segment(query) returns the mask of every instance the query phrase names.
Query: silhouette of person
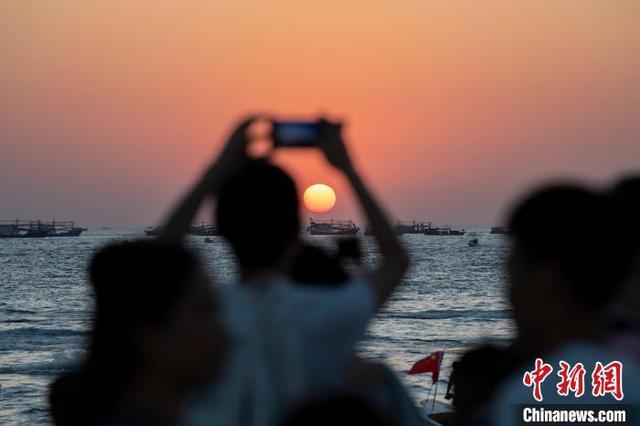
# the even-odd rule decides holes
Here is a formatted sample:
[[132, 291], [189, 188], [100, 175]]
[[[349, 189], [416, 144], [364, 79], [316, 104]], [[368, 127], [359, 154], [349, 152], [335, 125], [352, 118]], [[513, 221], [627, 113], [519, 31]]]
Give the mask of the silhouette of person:
[[455, 383], [457, 372], [457, 368], [459, 367], [460, 363], [459, 361], [454, 361], [452, 364], [452, 369], [448, 380], [447, 387], [445, 395], [445, 399], [449, 400], [453, 399], [454, 395], [455, 387]]
[[608, 191], [606, 195], [614, 216], [614, 220], [611, 225], [617, 236], [613, 249], [622, 260], [627, 259], [627, 266], [622, 268], [622, 285], [615, 299], [615, 303], [611, 311], [610, 330], [613, 344], [632, 353], [635, 359], [640, 362], [640, 229], [637, 224], [640, 216], [640, 177], [628, 177], [618, 182]]
[[264, 160], [251, 160], [246, 153], [249, 140], [247, 129], [256, 119], [247, 119], [235, 130], [219, 157], [171, 214], [159, 238], [171, 241], [181, 240], [204, 199], [217, 196], [216, 217], [219, 230], [232, 247], [240, 265], [240, 282], [225, 288], [222, 299], [225, 323], [233, 339], [231, 362], [221, 385], [214, 385], [195, 403], [189, 419], [193, 424], [278, 424], [288, 408], [308, 395], [338, 386], [342, 370], [351, 357], [354, 345], [363, 335], [369, 320], [398, 285], [408, 265], [408, 257], [385, 215], [358, 174], [346, 150], [341, 135], [341, 124], [319, 121], [320, 147], [327, 159], [350, 183], [368, 219], [380, 249], [381, 261], [373, 270], [340, 286], [316, 288], [297, 286], [289, 280], [292, 260], [300, 243], [300, 226], [298, 192], [292, 178], [280, 168]]
[[302, 243], [292, 263], [291, 272], [291, 279], [297, 283], [303, 285], [328, 286], [333, 285], [338, 286], [345, 283], [349, 280], [349, 276], [342, 265], [342, 257], [338, 252], [338, 255], [330, 255], [325, 249], [306, 243]]
[[[393, 418], [396, 425], [423, 425], [424, 421], [418, 409], [404, 386], [395, 373], [384, 363], [364, 359], [354, 353], [341, 378], [341, 391], [346, 392], [353, 397], [361, 398], [377, 408], [379, 412], [389, 418]], [[350, 280], [343, 264], [347, 259], [355, 260], [359, 264], [359, 250], [356, 243], [350, 239], [339, 239], [338, 244], [338, 252], [332, 256], [324, 249], [308, 244], [303, 244], [294, 260], [291, 274], [292, 279], [299, 285], [312, 286], [341, 286]]]
[[545, 403], [590, 404], [620, 403], [611, 394], [597, 395], [588, 391], [578, 398], [574, 393], [562, 396], [556, 387], [561, 360], [572, 366], [581, 363], [587, 370], [586, 387], [591, 384], [589, 378], [597, 361], [605, 365], [620, 360], [624, 365], [622, 380], [625, 385], [625, 403], [636, 403], [640, 400], [639, 389], [632, 379], [639, 371], [635, 362], [607, 342], [606, 312], [619, 287], [626, 261], [620, 257], [614, 246], [615, 237], [608, 226], [612, 221], [611, 209], [607, 205], [605, 197], [578, 185], [554, 185], [537, 190], [517, 205], [511, 216], [509, 227], [513, 233], [513, 242], [507, 264], [508, 278], [508, 295], [512, 305], [517, 334], [512, 349], [522, 363], [507, 379], [496, 393], [491, 410], [491, 422], [497, 424], [519, 424], [522, 420], [515, 405], [535, 403], [534, 390], [537, 386], [530, 382], [530, 386], [524, 384], [525, 373], [534, 371], [534, 360], [538, 358], [551, 369], [543, 368], [540, 373], [553, 371], [552, 379], [540, 383], [540, 396]]
[[455, 409], [455, 424], [473, 424], [473, 421], [481, 415], [502, 381], [515, 369], [517, 361], [507, 349], [485, 344], [468, 351], [459, 360], [455, 362], [448, 385], [453, 387], [455, 391], [451, 393], [448, 387], [447, 394], [452, 398]]
[[225, 332], [216, 318], [217, 302], [209, 281], [195, 256], [181, 246], [164, 244], [153, 241], [116, 242], [100, 250], [93, 258], [89, 266], [90, 279], [95, 299], [95, 309], [86, 357], [77, 370], [63, 375], [52, 384], [50, 395], [51, 414], [55, 425], [178, 425], [183, 402], [190, 392], [218, 375], [223, 365], [227, 343]]
[[370, 404], [361, 398], [346, 394], [338, 394], [331, 396], [312, 398], [302, 403], [288, 414], [281, 426], [324, 426], [328, 425], [343, 426], [361, 425], [376, 426], [389, 426], [396, 423], [392, 423], [388, 417], [383, 415], [379, 412]]

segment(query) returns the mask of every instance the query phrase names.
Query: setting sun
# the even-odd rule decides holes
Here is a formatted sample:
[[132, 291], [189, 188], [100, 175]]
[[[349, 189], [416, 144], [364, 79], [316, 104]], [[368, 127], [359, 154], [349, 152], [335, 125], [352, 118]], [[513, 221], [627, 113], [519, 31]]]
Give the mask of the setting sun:
[[305, 206], [308, 210], [318, 213], [326, 212], [332, 209], [336, 201], [336, 196], [334, 191], [330, 186], [323, 184], [315, 184], [308, 187], [304, 192], [303, 198]]

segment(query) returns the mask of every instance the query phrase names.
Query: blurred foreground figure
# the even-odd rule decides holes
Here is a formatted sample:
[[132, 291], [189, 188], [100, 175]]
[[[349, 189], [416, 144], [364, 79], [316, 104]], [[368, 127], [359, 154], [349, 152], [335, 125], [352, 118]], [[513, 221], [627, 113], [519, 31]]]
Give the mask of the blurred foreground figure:
[[[233, 133], [219, 157], [176, 208], [163, 229], [161, 239], [174, 242], [182, 240], [202, 201], [208, 197], [217, 197], [216, 215], [219, 230], [232, 247], [240, 265], [240, 281], [223, 289], [222, 302], [225, 325], [232, 338], [230, 362], [219, 383], [214, 383], [193, 402], [187, 421], [196, 425], [278, 425], [289, 410], [309, 396], [339, 389], [343, 372], [352, 355], [356, 343], [363, 335], [370, 319], [398, 285], [408, 265], [408, 258], [389, 222], [356, 171], [342, 141], [340, 125], [324, 121], [318, 123], [320, 134], [319, 146], [328, 160], [350, 183], [370, 223], [381, 253], [381, 260], [373, 270], [337, 286], [300, 287], [290, 280], [292, 262], [301, 244], [298, 191], [291, 177], [280, 168], [264, 160], [251, 160], [246, 153], [250, 140], [247, 131], [254, 120], [250, 119], [241, 124]], [[255, 227], [256, 217], [264, 225]]]
[[[620, 286], [623, 275], [627, 269], [629, 259], [616, 249], [617, 230], [608, 228], [613, 219], [605, 198], [579, 186], [559, 185], [544, 188], [535, 192], [518, 205], [512, 214], [509, 226], [513, 233], [513, 244], [508, 262], [509, 294], [517, 327], [517, 335], [512, 350], [522, 364], [509, 377], [498, 392], [489, 416], [493, 424], [519, 424], [523, 419], [518, 404], [534, 405], [541, 402], [555, 404], [636, 404], [640, 401], [637, 381], [638, 367], [628, 355], [608, 342], [607, 311]], [[614, 392], [598, 392], [604, 388], [598, 380], [609, 380], [605, 388], [610, 389], [614, 384], [602, 374], [598, 376], [597, 362], [603, 366], [618, 361], [622, 363], [620, 382], [624, 385], [624, 399], [619, 401]], [[562, 361], [571, 368], [581, 365], [584, 369], [583, 387], [560, 388]]]
[[222, 366], [226, 344], [226, 337], [216, 317], [217, 302], [211, 288], [211, 284], [203, 272], [196, 257], [182, 247], [147, 241], [114, 243], [95, 254], [90, 266], [90, 278], [95, 296], [95, 311], [87, 355], [80, 368], [57, 379], [52, 386], [50, 398], [52, 417], [56, 425], [177, 425], [184, 400], [190, 391], [217, 376]]
[[282, 424], [282, 426], [351, 426], [356, 425], [379, 426], [389, 426], [399, 424], [396, 422], [393, 423], [383, 416], [372, 406], [362, 399], [347, 395], [337, 395], [329, 397], [318, 398], [307, 401], [297, 407], [290, 413]]
[[613, 227], [617, 230], [618, 237], [614, 247], [621, 257], [629, 258], [628, 267], [624, 272], [622, 279], [622, 285], [615, 300], [615, 304], [611, 312], [611, 323], [612, 343], [632, 353], [636, 361], [640, 362], [640, 225], [640, 177], [626, 178], [619, 182], [608, 192], [607, 197], [613, 211], [614, 219]]
[[453, 385], [455, 391], [452, 396], [455, 409], [455, 424], [463, 425], [472, 424], [477, 414], [482, 411], [490, 401], [502, 381], [512, 373], [516, 366], [516, 361], [508, 349], [490, 345], [484, 345], [466, 352], [459, 361], [455, 362], [455, 372], [450, 379], [449, 385]]
[[[401, 381], [389, 367], [383, 363], [363, 359], [354, 353], [351, 360], [339, 377], [339, 391], [343, 392], [354, 400], [360, 398], [373, 406], [384, 416], [393, 420], [393, 424], [401, 426], [423, 425], [425, 420]], [[300, 286], [340, 286], [349, 282], [349, 275], [344, 264], [350, 261], [360, 265], [360, 251], [356, 240], [345, 238], [338, 241], [338, 250], [336, 254], [329, 254], [325, 249], [308, 244], [303, 245], [299, 250], [295, 259], [291, 275], [292, 279]], [[325, 417], [319, 416], [314, 424]], [[337, 424], [349, 424], [343, 421]]]

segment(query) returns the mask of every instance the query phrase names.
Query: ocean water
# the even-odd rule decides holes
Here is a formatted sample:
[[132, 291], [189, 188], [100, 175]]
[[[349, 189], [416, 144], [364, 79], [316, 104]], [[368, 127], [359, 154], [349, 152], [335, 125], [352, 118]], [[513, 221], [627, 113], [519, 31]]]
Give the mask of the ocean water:
[[[406, 372], [416, 360], [438, 350], [444, 350], [445, 354], [439, 382], [438, 398], [443, 396], [451, 364], [465, 349], [485, 341], [505, 342], [512, 336], [513, 328], [509, 308], [504, 298], [503, 264], [509, 242], [504, 236], [488, 234], [488, 230], [476, 230], [480, 243], [478, 247], [467, 247], [468, 237], [443, 237], [416, 235], [401, 236], [411, 256], [412, 266], [401, 287], [373, 321], [359, 349], [363, 356], [386, 361], [404, 380], [416, 401], [424, 400], [432, 389], [430, 375], [407, 376]], [[143, 236], [142, 230], [90, 230], [79, 237], [39, 239], [0, 239], [0, 424], [49, 424], [45, 392], [49, 383], [81, 356], [86, 335], [91, 299], [86, 278], [87, 261], [95, 250], [110, 241]], [[211, 273], [220, 283], [234, 279], [236, 267], [228, 248], [220, 238], [214, 237], [214, 244], [204, 243], [202, 237], [190, 237], [190, 244], [198, 250]], [[371, 237], [362, 237], [363, 259], [366, 265], [374, 262], [379, 254]], [[322, 245], [332, 245], [331, 237], [307, 237]]]

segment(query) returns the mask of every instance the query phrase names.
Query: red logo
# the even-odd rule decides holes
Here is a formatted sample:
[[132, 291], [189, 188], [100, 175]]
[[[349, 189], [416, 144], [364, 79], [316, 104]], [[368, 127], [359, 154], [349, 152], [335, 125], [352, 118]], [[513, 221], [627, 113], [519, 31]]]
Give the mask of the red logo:
[[557, 385], [558, 394], [562, 396], [566, 396], [572, 391], [576, 397], [581, 397], [584, 393], [584, 385], [585, 369], [582, 363], [578, 363], [571, 367], [566, 361], [560, 361], [559, 364], [561, 368], [558, 372], [558, 376], [562, 379]]
[[[622, 370], [623, 364], [619, 361], [613, 361], [605, 365], [600, 362], [596, 363], [591, 375], [592, 393], [593, 397], [600, 397], [610, 394], [618, 401], [622, 400], [624, 396], [622, 382]], [[577, 363], [572, 366], [568, 363], [562, 360], [559, 363], [560, 368], [557, 373], [560, 380], [556, 385], [557, 395], [564, 396], [568, 396], [571, 392], [577, 399], [585, 394], [585, 381], [586, 371], [583, 363]], [[541, 358], [536, 358], [534, 370], [525, 372], [522, 380], [524, 385], [528, 387], [532, 387], [533, 398], [539, 402], [543, 402], [542, 388], [542, 384], [547, 377], [552, 373], [553, 368], [550, 364], [546, 364]]]
[[535, 362], [535, 368], [532, 372], [527, 371], [524, 375], [523, 380], [523, 384], [529, 387], [533, 386], [533, 395], [536, 400], [540, 402], [543, 398], [541, 388], [541, 384], [546, 378], [553, 370], [550, 364], [545, 364], [541, 358], [537, 358]]
[[618, 400], [622, 400], [624, 396], [622, 386], [622, 363], [618, 361], [614, 361], [604, 366], [601, 362], [597, 362], [591, 377], [592, 377], [592, 384], [593, 388], [592, 392], [593, 396], [603, 396], [608, 393], [614, 396]]

